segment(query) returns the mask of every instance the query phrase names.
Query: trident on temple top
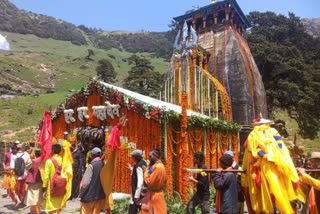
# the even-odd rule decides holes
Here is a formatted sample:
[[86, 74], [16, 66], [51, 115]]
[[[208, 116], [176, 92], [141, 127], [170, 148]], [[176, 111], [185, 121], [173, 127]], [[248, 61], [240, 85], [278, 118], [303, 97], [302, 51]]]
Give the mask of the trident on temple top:
[[[188, 27], [186, 22], [185, 21], [182, 30], [179, 31], [177, 35], [176, 34], [174, 45], [174, 49], [179, 50], [179, 51], [182, 50], [182, 53], [184, 49], [188, 49], [196, 45], [197, 41], [197, 36], [196, 31], [192, 28], [194, 27], [190, 26], [190, 33], [192, 37], [192, 42], [189, 41], [188, 31]], [[179, 43], [181, 33], [181, 31], [182, 31], [182, 41], [180, 45]]]
[[[182, 30], [179, 30], [178, 34], [176, 36], [174, 44], [174, 49], [180, 52], [180, 54], [175, 55], [175, 58], [180, 59], [181, 59], [182, 79], [182, 91], [185, 92], [187, 88], [187, 79], [188, 71], [187, 73], [188, 65], [188, 58], [192, 53], [192, 47], [194, 47], [197, 43], [197, 38], [196, 31], [190, 25], [190, 33], [192, 40], [191, 42], [188, 33], [188, 27], [186, 22], [185, 21]], [[179, 45], [179, 42], [181, 33], [182, 31], [182, 40]]]

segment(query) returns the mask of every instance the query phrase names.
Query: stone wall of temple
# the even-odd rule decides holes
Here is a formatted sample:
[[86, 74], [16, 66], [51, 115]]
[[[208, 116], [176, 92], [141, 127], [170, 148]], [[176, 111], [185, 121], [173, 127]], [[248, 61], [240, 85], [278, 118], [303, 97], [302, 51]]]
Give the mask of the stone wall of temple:
[[220, 28], [215, 34], [212, 30], [206, 33], [202, 33], [199, 37], [198, 44], [211, 54], [208, 64], [208, 71], [223, 84], [231, 97], [233, 121], [245, 125], [251, 125], [251, 120], [261, 115], [266, 118], [268, 117], [265, 91], [261, 76], [257, 67], [246, 40], [234, 29], [230, 26]]

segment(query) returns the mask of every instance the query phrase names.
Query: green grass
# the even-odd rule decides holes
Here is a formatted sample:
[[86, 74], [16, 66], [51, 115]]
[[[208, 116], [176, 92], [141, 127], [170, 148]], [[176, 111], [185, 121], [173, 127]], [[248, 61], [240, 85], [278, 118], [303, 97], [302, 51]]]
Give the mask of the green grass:
[[39, 97], [32, 97], [28, 96], [24, 97], [20, 97], [7, 100], [0, 100], [0, 109], [2, 116], [0, 120], [0, 133], [4, 133], [9, 134], [12, 132], [17, 132], [15, 136], [1, 134], [0, 141], [5, 140], [18, 140], [25, 141], [32, 140], [35, 134], [35, 131], [42, 119], [43, 114], [45, 110], [50, 109], [54, 112], [56, 108], [60, 103], [64, 103], [66, 99], [66, 92], [56, 92], [58, 93], [46, 94], [42, 95]]
[[286, 129], [290, 137], [288, 137], [289, 142], [290, 141], [293, 141], [293, 136], [296, 135], [297, 135], [297, 144], [305, 147], [308, 153], [312, 152], [313, 151], [320, 151], [320, 133], [318, 133], [318, 137], [317, 138], [313, 140], [307, 139], [302, 138], [301, 136], [297, 134], [299, 130], [298, 124], [297, 123], [294, 119], [290, 118], [287, 112], [279, 110], [273, 112], [271, 116], [273, 120], [281, 119], [282, 120], [286, 122]]
[[[43, 111], [51, 106], [54, 111], [59, 104], [65, 102], [66, 96], [71, 90], [77, 91], [86, 85], [90, 78], [96, 76], [95, 69], [99, 60], [106, 58], [111, 62], [118, 74], [115, 85], [121, 86], [131, 67], [127, 64], [127, 59], [133, 54], [128, 52], [115, 49], [106, 50], [98, 49], [90, 45], [77, 46], [70, 42], [39, 38], [33, 35], [24, 35], [6, 32], [0, 32], [4, 35], [6, 35], [11, 47], [11, 52], [6, 52], [0, 51], [0, 75], [0, 84], [14, 82], [18, 86], [23, 86], [23, 82], [19, 80], [26, 81], [32, 85], [43, 85], [40, 96], [36, 97], [28, 96], [18, 97], [8, 100], [0, 100], [0, 141], [3, 140], [29, 140], [33, 138], [34, 134], [30, 127], [37, 127], [42, 118]], [[167, 62], [160, 58], [154, 58], [150, 53], [139, 53], [140, 56], [144, 56], [150, 60], [156, 71], [163, 73], [166, 72]], [[57, 93], [49, 94], [45, 94], [46, 90], [51, 84], [48, 80], [48, 73], [41, 70], [41, 64], [46, 65], [55, 76], [53, 82]], [[92, 49], [96, 55], [90, 57], [94, 60], [86, 60], [88, 49]], [[12, 132], [17, 132], [15, 136], [11, 137], [5, 137]]]

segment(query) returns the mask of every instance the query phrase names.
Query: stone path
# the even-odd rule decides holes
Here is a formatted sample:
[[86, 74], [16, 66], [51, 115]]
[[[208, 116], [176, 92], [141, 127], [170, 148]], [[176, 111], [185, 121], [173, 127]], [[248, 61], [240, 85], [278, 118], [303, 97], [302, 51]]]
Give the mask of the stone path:
[[[14, 208], [14, 203], [9, 196], [5, 197], [4, 197], [6, 194], [6, 190], [2, 188], [0, 188], [0, 214], [26, 214], [30, 213], [30, 209], [29, 207], [19, 208], [18, 210]], [[77, 200], [73, 201], [69, 200], [71, 201], [67, 201], [66, 207], [62, 209], [62, 214], [66, 213], [71, 214], [79, 214], [80, 212], [80, 201]], [[2, 176], [0, 179], [0, 185], [2, 182]]]

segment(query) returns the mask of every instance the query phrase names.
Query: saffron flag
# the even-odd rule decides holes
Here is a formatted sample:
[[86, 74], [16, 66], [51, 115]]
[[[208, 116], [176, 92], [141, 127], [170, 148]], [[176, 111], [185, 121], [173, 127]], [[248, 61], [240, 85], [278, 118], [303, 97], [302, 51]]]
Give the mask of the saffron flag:
[[71, 152], [70, 147], [71, 147], [70, 143], [66, 140], [65, 139], [62, 143], [63, 153], [62, 162], [62, 166], [61, 175], [66, 178], [67, 182], [66, 189], [66, 193], [62, 201], [62, 207], [65, 207], [67, 200], [70, 198], [71, 194], [72, 187], [73, 169], [73, 161]]
[[112, 196], [112, 190], [114, 179], [114, 175], [116, 163], [117, 155], [117, 151], [120, 146], [120, 132], [119, 132], [123, 124], [119, 123], [113, 127], [110, 135], [109, 138], [106, 143], [106, 149], [109, 145], [109, 149], [113, 149], [109, 157], [105, 156], [105, 163], [102, 169], [101, 168], [100, 177], [101, 183], [106, 197], [105, 202], [105, 206], [103, 207], [108, 210], [112, 210], [114, 206], [114, 204]]
[[38, 141], [41, 147], [41, 158], [43, 162], [50, 158], [51, 154], [52, 146], [52, 129], [51, 112], [47, 110], [44, 113], [44, 118], [42, 126], [38, 139]]
[[114, 179], [114, 174], [116, 162], [117, 154], [117, 150], [113, 150], [106, 161], [102, 169], [101, 168], [100, 177], [101, 183], [106, 197], [105, 199], [105, 203], [104, 208], [109, 209], [107, 210], [112, 210], [114, 206], [114, 204], [112, 196], [112, 190]]

